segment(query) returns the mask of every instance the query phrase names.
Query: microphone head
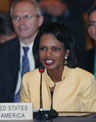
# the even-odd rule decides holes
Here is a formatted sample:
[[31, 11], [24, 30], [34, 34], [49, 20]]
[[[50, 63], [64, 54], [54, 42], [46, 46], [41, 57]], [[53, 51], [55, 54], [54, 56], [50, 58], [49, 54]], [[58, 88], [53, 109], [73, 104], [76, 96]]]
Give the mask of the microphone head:
[[44, 66], [42, 64], [39, 68], [39, 72], [42, 73], [44, 72]]

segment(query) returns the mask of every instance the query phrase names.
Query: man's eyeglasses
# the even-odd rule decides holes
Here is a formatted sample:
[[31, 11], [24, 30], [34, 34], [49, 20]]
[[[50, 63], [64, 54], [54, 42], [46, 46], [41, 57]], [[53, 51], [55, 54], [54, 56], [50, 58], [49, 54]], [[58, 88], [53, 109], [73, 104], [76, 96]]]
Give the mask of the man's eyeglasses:
[[14, 21], [19, 21], [22, 17], [24, 21], [25, 19], [25, 21], [29, 20], [34, 17], [38, 17], [38, 15], [25, 15], [21, 17], [16, 15], [12, 17], [13, 22]]
[[89, 21], [88, 26], [88, 27], [92, 27], [92, 26], [96, 25], [96, 21]]

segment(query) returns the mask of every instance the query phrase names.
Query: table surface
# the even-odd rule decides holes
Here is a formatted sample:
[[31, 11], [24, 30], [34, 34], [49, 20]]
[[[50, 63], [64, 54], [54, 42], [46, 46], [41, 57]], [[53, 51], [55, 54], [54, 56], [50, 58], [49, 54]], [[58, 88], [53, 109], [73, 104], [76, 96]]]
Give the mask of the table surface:
[[[70, 113], [66, 112], [68, 113], [59, 113], [59, 116], [56, 118], [52, 119], [53, 122], [96, 122], [96, 114], [94, 113], [72, 113], [74, 112]], [[33, 120], [33, 122], [45, 122], [43, 121], [37, 120]], [[50, 122], [50, 120], [46, 120], [46, 122]]]
[[[96, 114], [94, 113], [62, 113], [62, 112], [58, 114], [60, 115], [56, 118], [52, 119], [52, 122], [92, 122], [96, 122]], [[43, 122], [45, 121], [35, 120], [0, 120], [0, 122]], [[46, 122], [51, 122], [50, 120], [46, 120]]]

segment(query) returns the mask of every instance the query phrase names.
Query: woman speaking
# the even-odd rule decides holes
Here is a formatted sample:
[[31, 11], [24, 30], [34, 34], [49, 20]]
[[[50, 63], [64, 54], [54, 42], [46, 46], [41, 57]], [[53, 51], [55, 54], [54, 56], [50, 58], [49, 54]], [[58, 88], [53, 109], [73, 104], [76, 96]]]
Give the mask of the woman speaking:
[[35, 109], [40, 109], [40, 100], [42, 95], [42, 103], [43, 109], [50, 109], [51, 107], [57, 111], [82, 112], [92, 112], [96, 111], [96, 81], [94, 80], [94, 76], [90, 73], [78, 67], [75, 67], [76, 61], [75, 55], [74, 52], [74, 39], [70, 32], [66, 27], [67, 26], [55, 23], [49, 25], [42, 29], [41, 30], [37, 35], [34, 44], [34, 49], [35, 57], [36, 61], [39, 60], [36, 63], [37, 67], [41, 64], [45, 67], [44, 73], [42, 73], [42, 93], [40, 94], [41, 73], [39, 72], [39, 68], [35, 69], [34, 71], [28, 72], [28, 73], [24, 75], [23, 80], [20, 98], [20, 102], [32, 102], [34, 110]]

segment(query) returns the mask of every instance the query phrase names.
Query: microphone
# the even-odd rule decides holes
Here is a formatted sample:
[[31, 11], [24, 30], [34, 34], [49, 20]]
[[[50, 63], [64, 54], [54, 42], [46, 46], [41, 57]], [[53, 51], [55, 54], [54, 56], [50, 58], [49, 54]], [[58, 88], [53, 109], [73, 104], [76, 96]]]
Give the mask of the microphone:
[[39, 67], [39, 72], [41, 73], [40, 80], [40, 108], [38, 112], [34, 112], [33, 115], [34, 119], [40, 120], [41, 121], [46, 120], [50, 120], [54, 118], [58, 117], [58, 113], [54, 110], [53, 111], [52, 106], [50, 110], [43, 110], [42, 96], [42, 74], [44, 71], [44, 66], [43, 65]]
[[44, 71], [44, 66], [42, 64], [39, 68], [39, 72], [41, 73], [40, 82], [40, 109], [43, 109], [42, 96], [42, 74]]

